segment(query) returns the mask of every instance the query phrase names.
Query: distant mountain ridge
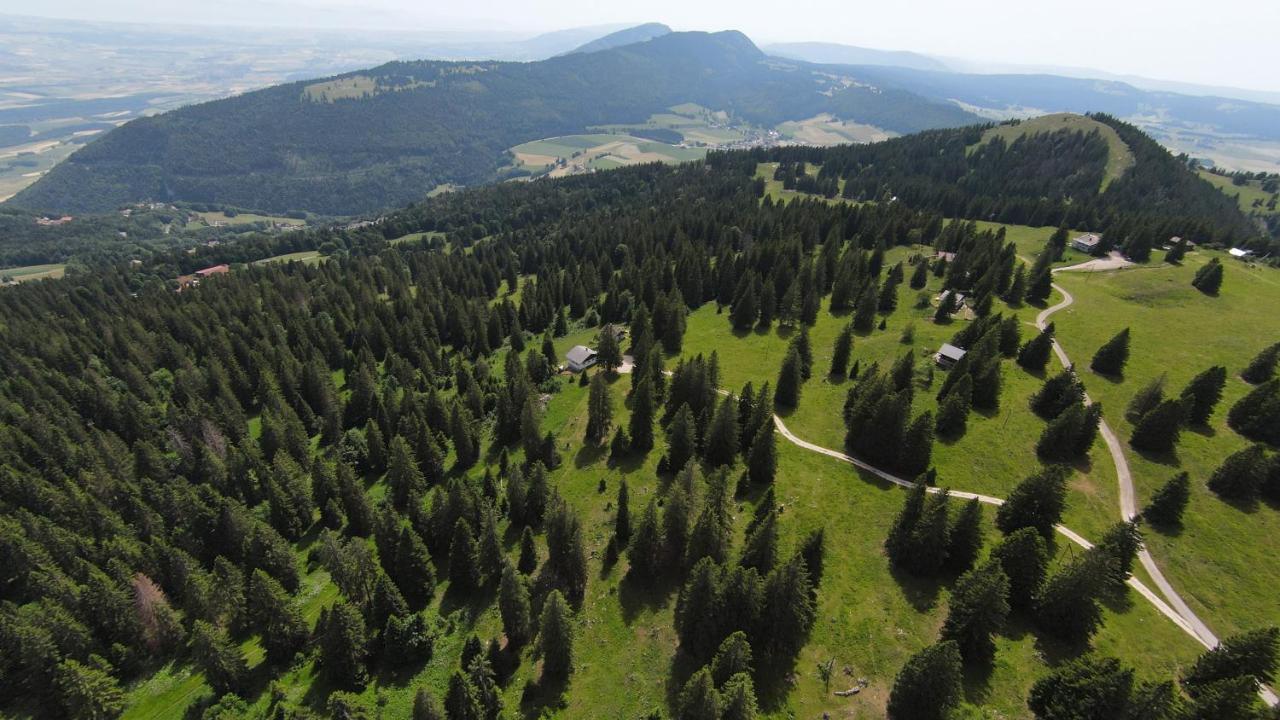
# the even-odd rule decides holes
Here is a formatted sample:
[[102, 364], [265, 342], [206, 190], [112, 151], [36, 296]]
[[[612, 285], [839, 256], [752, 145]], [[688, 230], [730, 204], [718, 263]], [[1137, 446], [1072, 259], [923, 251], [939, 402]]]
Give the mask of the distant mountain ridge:
[[762, 48], [766, 53], [785, 58], [825, 64], [856, 65], [880, 65], [939, 71], [949, 71], [948, 66], [942, 61], [916, 52], [873, 49], [835, 43], [813, 42], [770, 43]]
[[647, 23], [614, 32], [586, 43], [564, 54], [591, 53], [649, 40], [671, 33], [672, 29], [663, 23], [653, 23]]
[[281, 85], [130, 122], [91, 143], [9, 201], [21, 207], [79, 213], [108, 211], [126, 203], [147, 200], [210, 202], [275, 211], [304, 210], [325, 214], [355, 214], [410, 202], [441, 183], [470, 184], [495, 179], [509, 147], [529, 140], [584, 132], [588, 126], [639, 122], [674, 105], [691, 101], [764, 127], [826, 113], [901, 133], [973, 123], [978, 118], [946, 101], [931, 100], [896, 88], [875, 86], [848, 70], [768, 57], [739, 31], [670, 33], [639, 43], [529, 63], [402, 61], [325, 79]]

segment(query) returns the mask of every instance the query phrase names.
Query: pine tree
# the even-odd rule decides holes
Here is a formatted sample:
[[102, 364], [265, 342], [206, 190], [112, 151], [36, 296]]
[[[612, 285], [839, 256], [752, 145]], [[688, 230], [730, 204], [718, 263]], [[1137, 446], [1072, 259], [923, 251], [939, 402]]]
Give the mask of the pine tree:
[[521, 573], [526, 575], [531, 574], [538, 564], [538, 555], [533, 533], [531, 529], [526, 526], [522, 532], [520, 542], [520, 553], [518, 561], [517, 568]]
[[806, 642], [816, 616], [815, 589], [803, 558], [796, 556], [772, 570], [765, 580], [763, 605], [761, 613], [761, 628], [760, 649], [768, 656], [774, 659], [793, 657]]
[[970, 412], [973, 383], [970, 375], [965, 374], [948, 391], [940, 403], [935, 428], [939, 434], [948, 437], [960, 437], [966, 432], [967, 419]]
[[1134, 680], [1133, 670], [1124, 667], [1114, 658], [1085, 655], [1060, 665], [1033, 685], [1026, 703], [1038, 720], [1069, 720], [1125, 718]]
[[1043, 303], [1047, 301], [1052, 292], [1052, 281], [1051, 268], [1047, 265], [1042, 266], [1037, 262], [1037, 267], [1032, 270], [1025, 294], [1025, 300], [1036, 303]]
[[422, 493], [426, 487], [426, 482], [412, 451], [404, 437], [398, 435], [391, 440], [388, 455], [388, 466], [386, 480], [394, 506], [403, 511], [408, 505], [410, 498]]
[[734, 631], [720, 645], [713, 657], [710, 667], [711, 674], [716, 686], [723, 686], [732, 677], [741, 673], [752, 674], [753, 670], [752, 661], [752, 650], [748, 641], [748, 637], [744, 631]]
[[1091, 369], [1099, 374], [1117, 376], [1122, 375], [1129, 356], [1130, 334], [1129, 328], [1125, 328], [1097, 350], [1091, 361]]
[[1170, 399], [1162, 402], [1144, 416], [1137, 424], [1130, 439], [1130, 444], [1137, 449], [1153, 452], [1166, 452], [1172, 450], [1177, 443], [1186, 414], [1186, 409], [1182, 401]]
[[484, 714], [475, 688], [467, 674], [460, 669], [455, 670], [449, 681], [444, 703], [445, 710], [448, 720], [484, 720]]
[[1187, 247], [1186, 240], [1179, 238], [1177, 242], [1172, 245], [1165, 255], [1164, 260], [1167, 264], [1179, 265], [1183, 260], [1187, 251]]
[[1083, 401], [1084, 395], [1083, 388], [1075, 376], [1072, 370], [1066, 369], [1048, 379], [1032, 396], [1030, 400], [1030, 408], [1038, 415], [1046, 419], [1052, 419], [1057, 417], [1065, 410], [1072, 405]]
[[923, 260], [916, 263], [909, 282], [909, 287], [915, 290], [923, 289], [927, 283], [928, 279], [928, 263]]
[[722, 609], [721, 571], [713, 558], [704, 557], [693, 566], [677, 600], [675, 611], [675, 627], [682, 649], [700, 662], [708, 660], [720, 642], [720, 634], [717, 626]]
[[319, 664], [327, 681], [335, 687], [344, 688], [362, 688], [367, 680], [365, 665], [367, 636], [364, 622], [359, 613], [344, 600], [339, 599], [329, 610], [324, 620], [320, 638], [320, 653]]
[[1101, 624], [1102, 612], [1098, 599], [1114, 573], [1108, 557], [1100, 553], [1091, 553], [1080, 554], [1067, 563], [1048, 579], [1036, 601], [1036, 619], [1044, 630], [1068, 642], [1083, 643], [1089, 639]]
[[1176, 528], [1181, 525], [1182, 516], [1190, 499], [1190, 480], [1187, 472], [1179, 472], [1157, 490], [1151, 501], [1142, 512], [1143, 519], [1158, 527]]
[[773, 422], [765, 422], [760, 428], [748, 454], [747, 463], [748, 476], [751, 482], [759, 484], [772, 484], [776, 475], [777, 467], [777, 455], [775, 430]]
[[597, 373], [591, 378], [588, 403], [588, 420], [586, 430], [586, 438], [588, 442], [598, 445], [604, 442], [608, 434], [612, 418], [612, 410], [609, 387], [602, 373]]
[[667, 442], [667, 465], [672, 471], [677, 472], [681, 469], [693, 458], [697, 448], [696, 426], [692, 411], [687, 403], [683, 403], [672, 419], [666, 430]]
[[396, 545], [392, 578], [408, 603], [414, 610], [420, 610], [430, 601], [435, 591], [435, 577], [428, 551], [424, 542], [411, 527], [406, 526], [401, 529]]
[[1187, 423], [1194, 425], [1203, 425], [1207, 424], [1223, 394], [1227, 378], [1226, 367], [1214, 366], [1202, 372], [1192, 379], [1180, 395], [1187, 410]]
[[547, 523], [547, 534], [548, 556], [546, 567], [551, 580], [560, 588], [571, 605], [580, 608], [584, 598], [587, 582], [587, 568], [580, 521], [574, 511], [562, 500], [556, 500]]
[[246, 607], [250, 620], [261, 635], [268, 659], [275, 663], [290, 660], [307, 640], [309, 629], [300, 612], [279, 582], [260, 569], [255, 569], [250, 576], [246, 594]]
[[733, 464], [738, 454], [739, 448], [737, 407], [732, 397], [725, 397], [716, 410], [706, 434], [705, 447], [705, 457], [709, 466], [714, 468]]
[[1265, 451], [1262, 445], [1255, 444], [1236, 452], [1226, 458], [1210, 477], [1207, 484], [1210, 489], [1221, 497], [1240, 502], [1251, 502], [1256, 500], [1265, 482], [1269, 467]]
[[803, 379], [800, 358], [796, 349], [793, 345], [788, 350], [781, 367], [774, 395], [774, 401], [778, 408], [792, 409], [798, 406]]
[[957, 643], [949, 641], [941, 641], [925, 648], [909, 658], [895, 679], [887, 704], [887, 715], [892, 720], [944, 720], [949, 717], [952, 709], [962, 698], [962, 660]]
[[1047, 574], [1049, 560], [1048, 547], [1044, 537], [1034, 528], [1027, 527], [1009, 534], [991, 551], [991, 559], [1000, 565], [1009, 580], [1009, 601], [1012, 606], [1024, 609], [1030, 608], [1035, 597], [1039, 594]]
[[654, 403], [653, 391], [649, 377], [643, 377], [636, 386], [632, 398], [631, 416], [629, 426], [629, 449], [645, 454], [652, 449], [654, 442], [653, 431]]
[[1259, 352], [1249, 363], [1241, 373], [1241, 377], [1248, 383], [1256, 385], [1266, 383], [1274, 377], [1278, 361], [1280, 357], [1280, 343], [1275, 343]]
[[764, 520], [755, 526], [745, 539], [740, 562], [743, 566], [754, 568], [763, 575], [771, 571], [777, 562], [777, 539], [776, 514], [771, 513], [766, 516]]
[[1191, 283], [1193, 287], [1208, 295], [1215, 296], [1219, 293], [1223, 281], [1224, 267], [1218, 258], [1211, 258], [1209, 262], [1197, 271]]
[[1276, 445], [1280, 443], [1280, 377], [1266, 382], [1256, 387], [1233, 405], [1228, 414], [1228, 425], [1237, 432], [1251, 439]]
[[218, 695], [237, 692], [244, 687], [248, 677], [248, 666], [243, 654], [227, 635], [225, 631], [199, 619], [192, 627], [190, 644], [192, 654], [210, 686]]
[[755, 275], [743, 276], [743, 292], [734, 300], [731, 316], [733, 326], [735, 330], [742, 332], [751, 330], [759, 319], [760, 311], [758, 295], [759, 291], [759, 280]]
[[96, 664], [83, 664], [69, 657], [58, 664], [54, 672], [54, 690], [66, 717], [72, 720], [102, 720], [118, 717], [126, 707], [126, 696], [104, 661]]
[[544, 602], [539, 627], [539, 650], [543, 659], [542, 677], [544, 681], [559, 682], [566, 680], [573, 669], [573, 632], [569, 608], [560, 592], [553, 589]]
[[664, 554], [662, 529], [658, 522], [656, 502], [651, 500], [641, 517], [640, 522], [628, 547], [629, 572], [633, 572], [639, 577], [646, 580], [651, 579], [660, 573]]
[[736, 674], [725, 683], [720, 693], [720, 720], [755, 720], [758, 716], [759, 711], [753, 683], [750, 675], [744, 672]]
[[503, 704], [494, 669], [486, 654], [480, 654], [470, 660], [467, 667], [468, 677], [474, 689], [483, 720], [498, 720], [503, 708]]
[[478, 549], [471, 526], [466, 519], [461, 517], [455, 522], [449, 552], [449, 577], [451, 589], [466, 594], [473, 592], [480, 587], [482, 580], [480, 572]]
[[1111, 526], [1103, 535], [1100, 541], [1091, 551], [1099, 553], [1107, 558], [1111, 584], [1114, 589], [1121, 589], [1132, 571], [1133, 562], [1144, 541], [1136, 521], [1121, 521]]
[[1215, 682], [1237, 677], [1249, 677], [1255, 685], [1271, 683], [1274, 678], [1280, 658], [1280, 629], [1273, 626], [1248, 631], [1226, 638], [1216, 647], [1202, 654], [1182, 679], [1183, 684], [1194, 696], [1201, 689]]
[[674, 720], [721, 720], [721, 712], [720, 697], [708, 669], [703, 667], [692, 675], [686, 682], [677, 699]]
[[982, 507], [978, 498], [972, 498], [965, 504], [952, 523], [948, 532], [947, 567], [953, 572], [961, 573], [970, 570], [976, 561], [982, 546]]
[[1138, 391], [1133, 397], [1126, 408], [1126, 418], [1135, 424], [1164, 400], [1164, 391], [1165, 375], [1161, 374]]
[[1009, 589], [1009, 580], [998, 563], [989, 563], [980, 568], [968, 571], [959, 578], [951, 594], [949, 605], [949, 612], [940, 634], [940, 639], [954, 641], [965, 661], [972, 663], [988, 663], [995, 655], [993, 635], [1001, 629], [1010, 610], [1008, 601]]
[[845, 376], [850, 359], [853, 346], [853, 329], [851, 325], [845, 325], [837, 337], [833, 349], [831, 366], [829, 374], [834, 377], [841, 377]]
[[1006, 536], [1024, 527], [1035, 528], [1046, 540], [1052, 537], [1054, 527], [1059, 521], [1065, 506], [1067, 473], [1061, 466], [1050, 466], [1023, 480], [1010, 494], [1003, 505], [997, 510], [996, 525]]
[[1024, 368], [1032, 372], [1042, 372], [1046, 367], [1052, 350], [1054, 326], [1051, 322], [1035, 337], [1029, 340], [1020, 350], [1017, 357], [1017, 363]]

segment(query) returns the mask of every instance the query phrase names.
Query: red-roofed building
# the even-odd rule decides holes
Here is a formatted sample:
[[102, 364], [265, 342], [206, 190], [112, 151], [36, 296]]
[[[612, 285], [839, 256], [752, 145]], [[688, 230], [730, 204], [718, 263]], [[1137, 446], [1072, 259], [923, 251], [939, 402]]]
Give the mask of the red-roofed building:
[[195, 271], [195, 275], [202, 277], [208, 277], [213, 275], [224, 274], [228, 273], [230, 269], [228, 264], [222, 264]]

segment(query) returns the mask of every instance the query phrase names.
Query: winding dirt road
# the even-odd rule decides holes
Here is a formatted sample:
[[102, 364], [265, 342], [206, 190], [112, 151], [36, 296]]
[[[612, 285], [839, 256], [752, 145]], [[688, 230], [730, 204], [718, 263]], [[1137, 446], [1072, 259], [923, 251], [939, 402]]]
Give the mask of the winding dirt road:
[[[1126, 583], [1173, 623], [1207, 649], [1219, 645], [1219, 639], [1191, 609], [1164, 576], [1144, 546], [1138, 553], [1140, 562], [1160, 592], [1156, 592], [1132, 575]], [[1125, 519], [1131, 519], [1137, 515], [1135, 495], [1131, 472], [1121, 442], [1104, 418], [1100, 423], [1099, 432], [1113, 460], [1120, 490], [1120, 515]], [[808, 442], [792, 433], [780, 416], [774, 415], [775, 428], [787, 441], [802, 448], [852, 465], [894, 485], [912, 489], [915, 484], [842, 452]], [[1075, 299], [1066, 289], [1054, 283], [1053, 287], [1062, 295], [1063, 300], [1038, 314], [1035, 325], [1042, 330], [1052, 315], [1072, 305]], [[976, 499], [985, 504], [999, 506], [1005, 502], [1001, 498], [963, 491], [951, 490], [950, 495], [963, 499]], [[1087, 539], [1064, 525], [1058, 524], [1054, 530], [1082, 548], [1088, 549], [1093, 546]], [[1072, 365], [1065, 351], [1055, 338], [1052, 346], [1055, 354], [1064, 368]], [[1259, 694], [1268, 705], [1275, 706], [1280, 700], [1269, 687], [1263, 686]], [[1094, 269], [1086, 264], [1057, 269], [1052, 272]], [[927, 492], [938, 493], [943, 489], [930, 487]], [[1093, 403], [1086, 393], [1085, 403]]]

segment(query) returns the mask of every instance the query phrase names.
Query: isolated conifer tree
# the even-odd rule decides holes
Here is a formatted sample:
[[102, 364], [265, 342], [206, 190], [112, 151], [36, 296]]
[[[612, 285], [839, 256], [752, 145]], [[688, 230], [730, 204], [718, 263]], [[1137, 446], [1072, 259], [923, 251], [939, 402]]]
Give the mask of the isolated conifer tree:
[[1054, 324], [1050, 323], [1037, 335], [1024, 344], [1017, 356], [1017, 363], [1024, 368], [1033, 372], [1043, 371], [1047, 365], [1052, 348], [1054, 329]]
[[1193, 287], [1208, 295], [1217, 295], [1223, 282], [1224, 267], [1218, 258], [1211, 258], [1209, 262], [1197, 271], [1191, 283]]
[[620, 485], [617, 498], [617, 507], [614, 524], [614, 536], [621, 545], [625, 545], [630, 538], [632, 529], [629, 505], [628, 483], [623, 479]]
[[1178, 242], [1174, 243], [1166, 253], [1164, 259], [1166, 263], [1177, 265], [1182, 262], [1187, 251], [1186, 241], [1180, 238]]
[[1143, 519], [1158, 527], [1176, 527], [1180, 525], [1183, 513], [1190, 499], [1190, 481], [1188, 473], [1182, 472], [1175, 475], [1157, 490], [1151, 501], [1142, 512]]
[[1227, 420], [1230, 427], [1246, 437], [1259, 441], [1280, 444], [1280, 379], [1273, 379], [1258, 386], [1234, 404], [1229, 412]]
[[853, 344], [853, 331], [851, 326], [846, 324], [841, 330], [834, 344], [830, 371], [830, 375], [834, 377], [841, 377], [845, 376], [850, 361]]
[[1121, 718], [1134, 717], [1127, 714], [1134, 680], [1133, 670], [1124, 667], [1114, 658], [1085, 655], [1060, 665], [1032, 686], [1027, 703], [1038, 720], [1070, 720], [1090, 718]]
[[895, 679], [887, 704], [887, 713], [890, 720], [944, 720], [949, 717], [952, 709], [962, 698], [962, 659], [957, 643], [950, 641], [941, 641], [925, 648], [909, 658]]
[[916, 263], [909, 282], [909, 287], [915, 290], [923, 289], [926, 285], [928, 280], [928, 262], [922, 259], [921, 261]]
[[955, 641], [964, 660], [971, 663], [989, 662], [995, 655], [995, 645], [992, 636], [1001, 629], [1009, 612], [1009, 580], [998, 563], [989, 563], [980, 568], [969, 570], [959, 578], [952, 592], [949, 605], [949, 612], [940, 634], [940, 639]]
[[1276, 343], [1264, 349], [1254, 356], [1241, 373], [1241, 377], [1248, 383], [1257, 385], [1268, 382], [1274, 377], [1278, 360], [1280, 360], [1280, 343]]
[[1097, 350], [1091, 361], [1091, 369], [1100, 374], [1118, 376], [1122, 374], [1129, 356], [1130, 334], [1129, 328], [1125, 328]]
[[553, 589], [544, 602], [539, 627], [539, 647], [543, 660], [543, 678], [552, 681], [564, 681], [573, 670], [573, 632], [568, 604], [559, 591]]
[[604, 369], [606, 373], [611, 373], [622, 364], [623, 360], [620, 346], [615, 332], [607, 327], [600, 333], [599, 345], [597, 349], [598, 357], [598, 362]]
[[996, 526], [1007, 535], [1026, 527], [1035, 528], [1045, 539], [1052, 538], [1054, 525], [1060, 521], [1065, 505], [1067, 471], [1060, 466], [1048, 466], [1019, 483], [996, 512]]
[[1238, 501], [1251, 501], [1256, 500], [1266, 478], [1269, 467], [1263, 446], [1258, 443], [1229, 455], [1209, 478], [1208, 487], [1219, 496]]
[[1168, 399], [1163, 401], [1144, 416], [1135, 426], [1129, 442], [1133, 447], [1150, 452], [1166, 452], [1172, 449], [1177, 442], [1186, 416], [1186, 408], [1181, 400]]
[[586, 430], [586, 440], [593, 444], [602, 444], [606, 438], [612, 421], [612, 410], [609, 387], [602, 373], [596, 373], [592, 378], [589, 388], [588, 411], [588, 420]]
[[1227, 378], [1226, 367], [1214, 366], [1202, 372], [1192, 379], [1180, 395], [1187, 410], [1187, 423], [1195, 425], [1203, 425], [1207, 424], [1223, 394]]
[[547, 534], [548, 556], [546, 566], [551, 579], [563, 590], [565, 597], [573, 607], [580, 607], [584, 598], [587, 581], [586, 557], [582, 537], [581, 523], [574, 511], [562, 500], [557, 499], [547, 522]]
[[1034, 528], [1026, 527], [1009, 534], [990, 552], [992, 560], [999, 563], [1009, 580], [1009, 601], [1014, 607], [1026, 609], [1031, 607], [1035, 597], [1039, 594], [1047, 574], [1049, 555], [1045, 538]]
[[824, 576], [825, 533], [823, 528], [819, 527], [808, 534], [800, 545], [799, 556], [805, 564], [810, 581], [815, 588], [820, 584]]
[[793, 345], [788, 351], [783, 361], [776, 386], [774, 397], [775, 404], [780, 408], [792, 409], [798, 406], [803, 379], [800, 356]]

